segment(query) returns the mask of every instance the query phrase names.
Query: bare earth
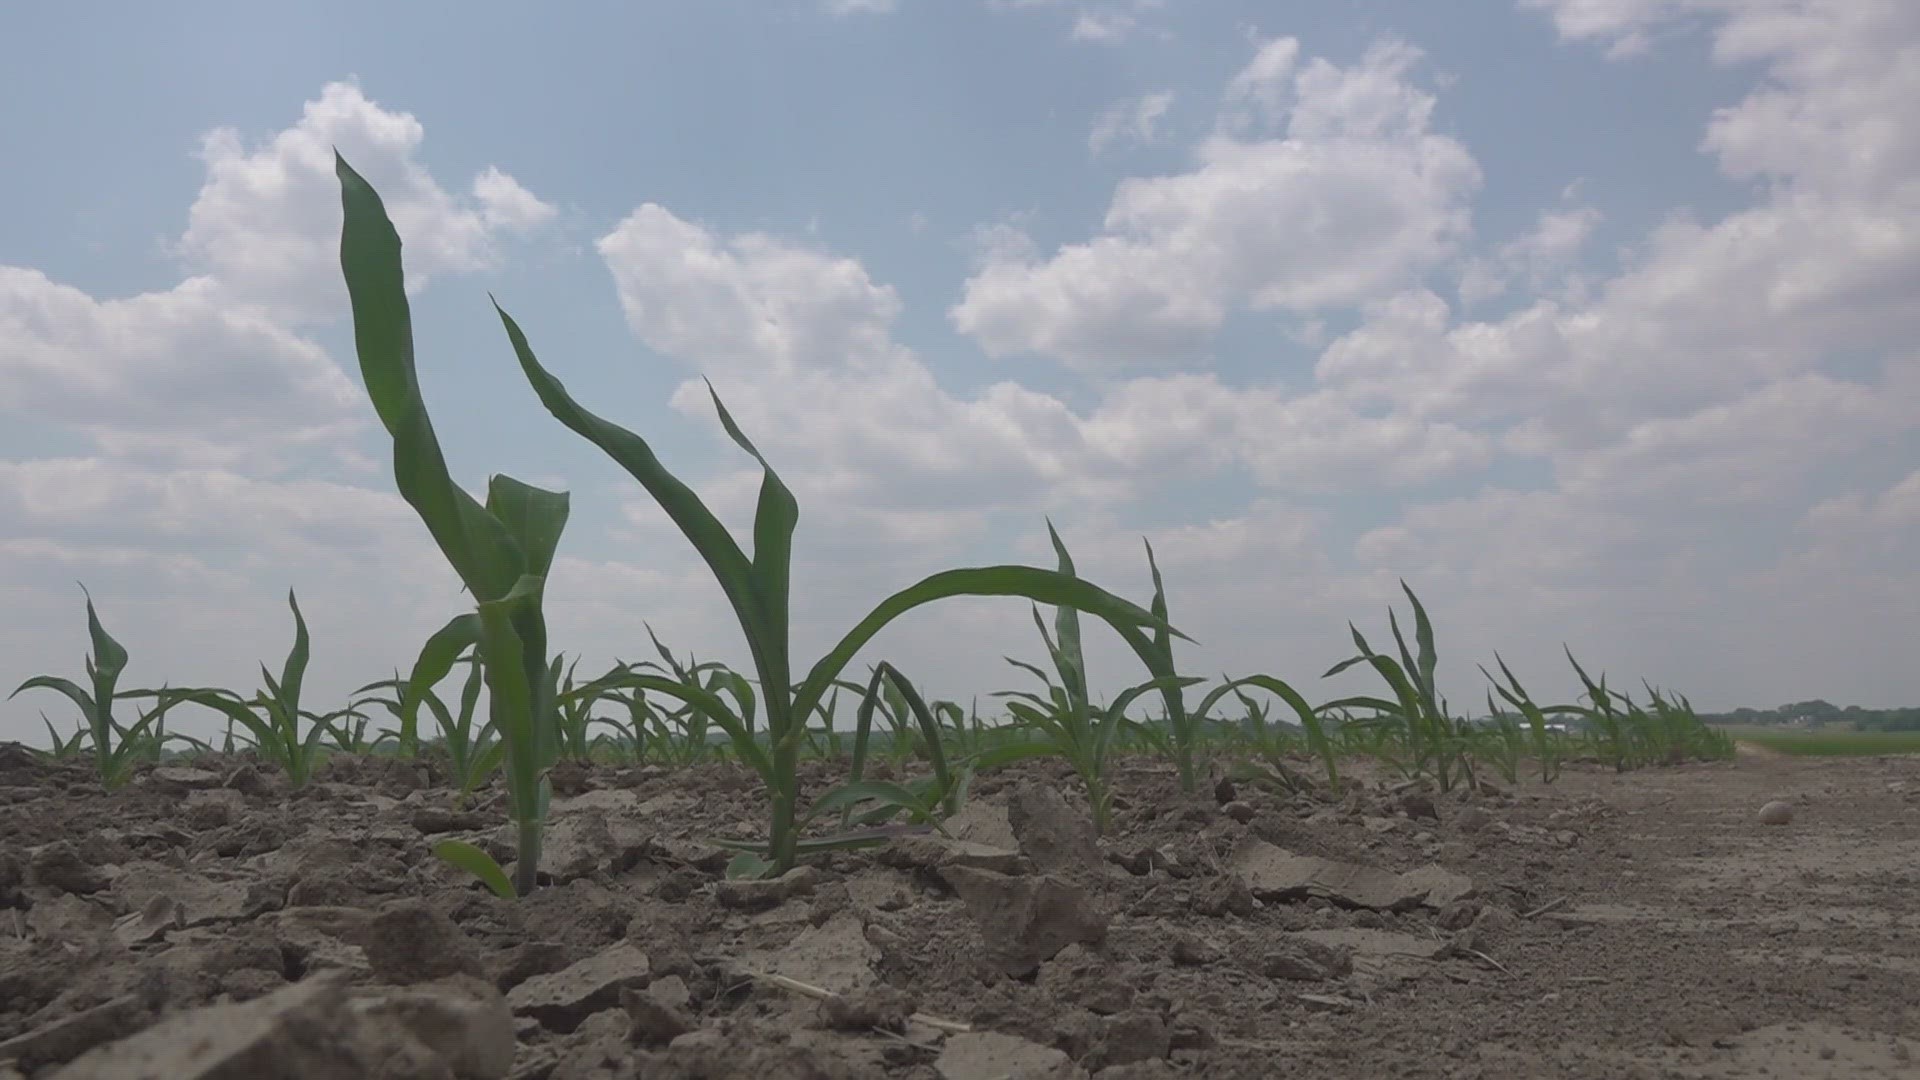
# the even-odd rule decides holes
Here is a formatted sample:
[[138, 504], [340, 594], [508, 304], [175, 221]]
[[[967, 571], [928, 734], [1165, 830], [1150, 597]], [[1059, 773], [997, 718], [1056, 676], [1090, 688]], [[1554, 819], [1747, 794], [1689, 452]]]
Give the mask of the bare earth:
[[[1093, 840], [1070, 777], [1047, 765], [981, 777], [951, 840], [928, 835], [828, 858], [776, 882], [725, 882], [713, 835], [749, 836], [762, 810], [756, 781], [735, 768], [560, 770], [545, 865], [553, 884], [521, 902], [496, 899], [435, 860], [429, 846], [446, 837], [472, 838], [508, 857], [498, 795], [463, 813], [424, 763], [337, 760], [304, 792], [239, 758], [152, 769], [109, 796], [79, 767], [38, 765], [16, 746], [0, 746], [0, 1078], [517, 1077], [991, 1078], [996, 1077], [1920, 1077], [1920, 757], [1818, 761], [1760, 755], [1627, 774], [1576, 764], [1556, 784], [1474, 796], [1389, 790], [1391, 778], [1366, 776], [1339, 801], [1283, 797], [1242, 784], [1185, 802], [1157, 762], [1122, 765], [1115, 835]], [[1762, 826], [1756, 815], [1773, 798], [1794, 804], [1790, 825]]]

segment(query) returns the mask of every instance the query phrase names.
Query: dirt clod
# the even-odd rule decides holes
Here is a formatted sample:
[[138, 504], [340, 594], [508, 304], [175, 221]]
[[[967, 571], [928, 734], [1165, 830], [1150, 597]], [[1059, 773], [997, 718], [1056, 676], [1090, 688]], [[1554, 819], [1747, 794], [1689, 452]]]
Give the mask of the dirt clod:
[[1353, 972], [1352, 953], [1342, 948], [1296, 935], [1286, 935], [1261, 955], [1258, 967], [1261, 974], [1269, 978], [1302, 981], [1322, 981], [1343, 977]]
[[476, 951], [464, 933], [447, 916], [426, 903], [411, 899], [391, 902], [369, 920], [360, 942], [375, 976], [385, 982], [403, 986], [461, 974], [483, 978], [485, 971]]
[[[0, 782], [0, 1080], [146, 1075], [129, 1061], [161, 1062], [167, 1076], [488, 1076], [468, 1052], [508, 1045], [516, 1080], [619, 1080], [629, 1076], [925, 1080], [967, 1072], [967, 1044], [1019, 1048], [1015, 1065], [981, 1075], [1435, 1080], [1907, 1076], [1920, 1052], [1910, 1035], [1920, 943], [1911, 926], [1912, 867], [1920, 863], [1920, 760], [1747, 759], [1615, 773], [1607, 762], [1569, 762], [1556, 784], [1524, 776], [1510, 796], [1462, 789], [1436, 800], [1441, 820], [1409, 819], [1400, 777], [1344, 762], [1342, 803], [1241, 782], [1233, 800], [1183, 795], [1165, 762], [1118, 760], [1112, 832], [1093, 841], [1079, 782], [1053, 762], [1026, 762], [981, 774], [947, 837], [927, 832], [887, 846], [808, 859], [793, 877], [733, 889], [721, 877], [732, 852], [706, 841], [760, 828], [752, 771], [736, 763], [584, 770], [552, 809], [585, 856], [564, 861], [581, 876], [501, 901], [430, 854], [440, 834], [495, 845], [506, 813], [499, 788], [479, 790], [448, 834], [421, 832], [422, 811], [458, 805], [442, 766], [338, 758], [304, 789], [236, 754], [191, 763], [233, 787], [140, 766], [132, 783], [106, 791], [84, 766], [23, 758]], [[1754, 808], [1792, 791], [1793, 828], [1760, 829]], [[808, 790], [828, 790], [842, 775], [809, 761]], [[1048, 871], [1035, 855], [1079, 850]]]
[[1105, 938], [1110, 916], [1100, 909], [1084, 888], [1050, 875], [1016, 877], [960, 866], [942, 867], [941, 876], [959, 894], [973, 923], [1006, 974], [1017, 977], [1025, 975], [1072, 943], [1096, 944]]
[[1074, 1080], [1088, 1075], [1063, 1051], [1012, 1036], [989, 1032], [960, 1034], [948, 1040], [934, 1066], [942, 1080]]
[[506, 996], [513, 1013], [534, 1017], [550, 1030], [569, 1033], [590, 1014], [620, 1005], [620, 990], [644, 985], [650, 975], [647, 954], [623, 941], [557, 972], [534, 976], [516, 985]]
[[85, 859], [73, 843], [60, 839], [32, 853], [29, 864], [33, 883], [41, 888], [77, 895], [89, 895], [108, 888], [109, 880], [104, 873]]

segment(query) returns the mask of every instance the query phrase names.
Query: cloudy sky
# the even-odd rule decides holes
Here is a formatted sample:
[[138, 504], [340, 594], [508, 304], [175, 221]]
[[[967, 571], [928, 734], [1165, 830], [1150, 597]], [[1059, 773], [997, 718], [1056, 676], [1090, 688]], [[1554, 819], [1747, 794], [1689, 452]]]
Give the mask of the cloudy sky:
[[[1496, 649], [1542, 698], [1572, 693], [1561, 643], [1626, 686], [1645, 678], [1715, 708], [1817, 697], [1872, 706], [1920, 702], [1920, 69], [1920, 6], [1905, 0], [1363, 0], [1337, 5], [1244, 0], [667, 0], [541, 10], [515, 4], [123, 5], [108, 25], [80, 5], [11, 6], [0, 30], [17, 48], [0, 76], [0, 683], [82, 668], [82, 581], [133, 658], [127, 682], [252, 686], [291, 642], [290, 586], [314, 630], [313, 705], [393, 672], [465, 599], [391, 481], [387, 443], [360, 388], [339, 268], [335, 146], [382, 191], [405, 241], [423, 385], [458, 478], [477, 492], [492, 471], [571, 489], [575, 508], [549, 594], [556, 644], [592, 668], [649, 655], [643, 621], [682, 653], [744, 661], [719, 590], [637, 485], [539, 408], [490, 313], [491, 290], [579, 398], [641, 433], [744, 537], [758, 476], [721, 432], [698, 379], [706, 375], [800, 497], [795, 642], [808, 661], [883, 595], [930, 571], [968, 563], [1050, 562], [1044, 520], [1055, 520], [1087, 576], [1144, 603], [1151, 539], [1196, 672], [1278, 673], [1318, 700], [1370, 686], [1362, 673], [1320, 680], [1349, 651], [1348, 619], [1380, 642], [1404, 577], [1438, 621], [1443, 681], [1456, 706], [1478, 706]], [[910, 616], [871, 649], [955, 698], [1022, 685], [1001, 657], [1040, 655], [1024, 603], [961, 603]], [[41, 709], [67, 721], [64, 701], [35, 691], [0, 709], [0, 738], [37, 737]], [[1109, 689], [1137, 678], [1109, 634], [1091, 633], [1097, 680]]]

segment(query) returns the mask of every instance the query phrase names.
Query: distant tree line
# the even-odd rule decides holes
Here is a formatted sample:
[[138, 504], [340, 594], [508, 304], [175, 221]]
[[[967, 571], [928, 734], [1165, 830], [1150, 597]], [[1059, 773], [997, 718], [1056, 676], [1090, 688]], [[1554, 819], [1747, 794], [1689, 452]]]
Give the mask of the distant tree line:
[[1901, 731], [1920, 730], [1920, 706], [1889, 709], [1868, 709], [1854, 704], [1842, 708], [1820, 698], [1778, 706], [1772, 710], [1743, 707], [1721, 714], [1702, 714], [1702, 719], [1710, 723], [1755, 724], [1759, 725], [1800, 723], [1819, 724], [1845, 723], [1860, 731]]

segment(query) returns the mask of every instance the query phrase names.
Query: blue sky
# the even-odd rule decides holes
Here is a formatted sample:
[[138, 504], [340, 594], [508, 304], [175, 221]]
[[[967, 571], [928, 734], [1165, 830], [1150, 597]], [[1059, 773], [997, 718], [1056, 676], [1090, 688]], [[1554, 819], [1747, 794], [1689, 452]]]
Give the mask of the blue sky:
[[[1643, 676], [1712, 708], [1815, 697], [1876, 705], [1920, 700], [1908, 654], [1920, 616], [1920, 380], [1910, 299], [1920, 282], [1919, 10], [1899, 0], [1525, 0], [1460, 7], [1399, 0], [1340, 5], [1112, 0], [765, 0], [753, 3], [332, 5], [324, 14], [229, 2], [93, 11], [54, 4], [0, 14], [0, 35], [35, 45], [0, 72], [0, 133], [15, 164], [0, 180], [0, 682], [78, 668], [85, 641], [77, 578], [134, 655], [130, 680], [248, 684], [291, 636], [284, 590], [296, 586], [316, 637], [315, 693], [337, 696], [400, 665], [461, 598], [393, 486], [353, 359], [334, 253], [340, 212], [325, 153], [336, 145], [384, 192], [406, 241], [423, 383], [459, 476], [477, 490], [491, 470], [570, 487], [576, 506], [550, 602], [559, 646], [597, 664], [645, 655], [644, 619], [680, 650], [743, 659], [716, 589], [632, 482], [537, 408], [485, 303], [492, 291], [579, 397], [639, 431], [743, 529], [755, 482], [693, 388], [707, 374], [802, 499], [798, 643], [811, 656], [885, 592], [950, 564], [1048, 560], [1043, 519], [1051, 513], [1089, 577], [1145, 600], [1144, 534], [1154, 541], [1196, 670], [1273, 671], [1321, 698], [1352, 690], [1317, 679], [1346, 650], [1346, 621], [1379, 635], [1404, 576], [1436, 615], [1449, 691], [1477, 703], [1495, 649], [1546, 695], [1572, 691], [1560, 644], [1631, 684]], [[1038, 649], [1023, 606], [983, 602], [917, 615], [874, 648], [947, 696], [1013, 686], [1002, 657]], [[45, 700], [0, 706], [0, 737], [32, 736]], [[1134, 679], [1113, 642], [1096, 641], [1097, 676], [1110, 688]]]

